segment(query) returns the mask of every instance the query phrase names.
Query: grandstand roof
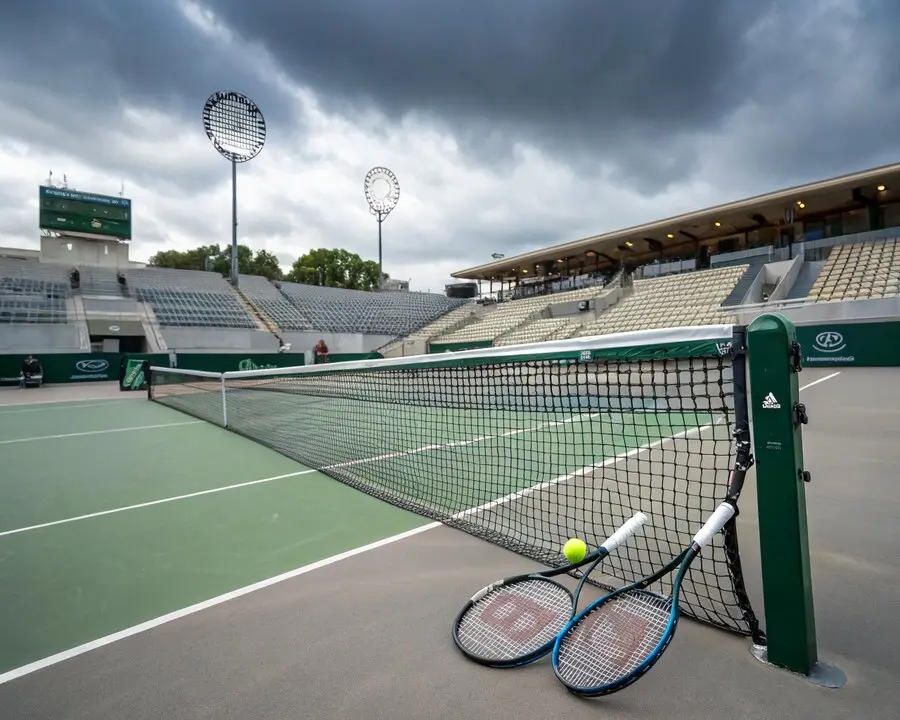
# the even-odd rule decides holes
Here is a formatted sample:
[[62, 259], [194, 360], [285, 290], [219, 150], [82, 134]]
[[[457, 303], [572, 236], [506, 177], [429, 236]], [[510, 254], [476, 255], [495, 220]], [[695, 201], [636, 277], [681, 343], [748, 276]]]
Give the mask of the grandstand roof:
[[[593, 254], [600, 255], [599, 267], [609, 266], [626, 252], [637, 261], [649, 261], [658, 256], [661, 248], [716, 238], [724, 238], [759, 227], [784, 224], [788, 210], [792, 208], [795, 221], [827, 212], [862, 207], [874, 199], [881, 203], [900, 196], [900, 163], [897, 163], [790, 188], [652, 222], [606, 233], [501, 259], [452, 273], [452, 277], [476, 280], [499, 280], [525, 276], [538, 265], [570, 262], [572, 266], [596, 264]], [[590, 261], [585, 262], [587, 252], [591, 254]]]

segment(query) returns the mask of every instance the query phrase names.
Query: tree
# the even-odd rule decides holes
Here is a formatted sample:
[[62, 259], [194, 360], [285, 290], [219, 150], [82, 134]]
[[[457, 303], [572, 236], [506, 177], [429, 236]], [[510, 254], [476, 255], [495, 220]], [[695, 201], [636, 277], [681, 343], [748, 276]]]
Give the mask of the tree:
[[[148, 264], [152, 266], [177, 269], [207, 270], [217, 272], [225, 276], [230, 275], [231, 246], [220, 247], [218, 244], [201, 246], [187, 251], [168, 250], [159, 252], [151, 257]], [[238, 268], [240, 273], [263, 276], [269, 279], [283, 279], [283, 273], [275, 255], [266, 250], [259, 250], [255, 254], [249, 246], [238, 244]]]
[[303, 255], [295, 262], [285, 279], [292, 282], [311, 285], [323, 285], [331, 287], [371, 291], [378, 289], [378, 264], [370, 260], [363, 261], [360, 256], [343, 249], [317, 248]]

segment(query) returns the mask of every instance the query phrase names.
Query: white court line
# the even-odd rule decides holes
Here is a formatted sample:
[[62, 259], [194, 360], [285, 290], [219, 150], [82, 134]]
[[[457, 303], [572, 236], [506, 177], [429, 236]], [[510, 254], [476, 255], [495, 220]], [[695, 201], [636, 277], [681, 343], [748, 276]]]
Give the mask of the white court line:
[[[0, 685], [29, 674], [201, 611], [349, 558], [399, 541], [442, 526], [441, 522], [431, 522], [409, 531], [383, 539], [367, 545], [338, 554], [282, 574], [229, 592], [97, 639], [0, 674]], [[674, 439], [703, 431], [713, 425], [704, 425], [681, 432], [610, 458], [595, 466], [590, 466], [541, 484], [511, 494], [457, 514], [457, 518], [476, 513], [530, 494], [541, 488], [550, 486], [598, 467], [615, 463]], [[840, 373], [834, 373], [799, 388], [800, 392]], [[299, 475], [316, 471], [308, 470], [295, 473]]]
[[187, 421], [180, 422], [118, 428], [43, 436], [12, 439], [4, 440], [0, 440], [0, 445], [58, 439], [125, 432], [191, 425], [200, 424], [205, 424], [205, 421], [199, 420]]
[[116, 508], [81, 515], [0, 532], [0, 537], [8, 536], [50, 527], [66, 524], [158, 505], [251, 486], [271, 482], [278, 480], [318, 472], [311, 469], [306, 469], [300, 471], [224, 486], [194, 492]]
[[825, 381], [833, 378], [839, 375], [841, 371], [837, 371], [828, 375], [813, 381], [799, 388], [801, 391], [814, 386]]
[[[119, 513], [232, 490], [271, 482], [287, 478], [310, 474], [326, 470], [347, 467], [378, 460], [391, 459], [428, 451], [481, 442], [490, 439], [513, 436], [523, 432], [539, 430], [549, 426], [557, 426], [583, 420], [587, 416], [579, 415], [565, 420], [545, 423], [523, 430], [515, 430], [492, 436], [482, 436], [468, 440], [453, 441], [443, 444], [429, 445], [407, 451], [398, 452], [325, 466], [318, 470], [308, 469], [280, 475], [168, 497], [136, 504], [114, 508], [13, 529], [0, 532], [1, 537], [47, 528]], [[201, 421], [192, 421], [184, 424], [194, 424]]]
[[201, 611], [338, 562], [396, 542], [439, 526], [441, 523], [429, 523], [408, 531], [361, 546], [287, 572], [229, 592], [153, 619], [45, 658], [0, 674], [0, 685], [50, 666]]
[[[14, 415], [32, 412], [46, 412], [56, 410], [67, 410], [74, 409], [104, 407], [111, 404], [117, 404], [129, 402], [134, 402], [136, 398], [114, 398], [108, 399], [99, 398], [92, 400], [50, 400], [27, 403], [16, 403], [0, 404], [0, 415]], [[48, 408], [46, 405], [60, 405], [60, 408]], [[10, 410], [6, 408], [20, 408]]]

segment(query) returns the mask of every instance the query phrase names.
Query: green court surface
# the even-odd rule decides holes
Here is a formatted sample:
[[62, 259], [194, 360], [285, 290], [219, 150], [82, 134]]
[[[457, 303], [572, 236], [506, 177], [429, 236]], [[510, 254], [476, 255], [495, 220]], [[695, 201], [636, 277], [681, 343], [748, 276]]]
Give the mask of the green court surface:
[[[0, 674], [185, 607], [426, 524], [426, 519], [384, 503], [247, 439], [177, 410], [141, 399], [0, 407], [0, 457], [5, 471], [0, 480], [0, 630]], [[249, 393], [232, 419], [235, 430], [262, 431], [275, 449], [295, 454], [299, 443], [312, 448], [346, 442], [356, 460], [346, 465], [378, 464], [366, 474], [390, 482], [402, 477], [409, 496], [422, 495], [415, 483], [429, 483], [437, 472], [460, 481], [443, 485], [442, 510], [466, 511], [596, 462], [715, 421], [710, 413], [627, 413], [517, 412], [484, 414], [444, 408], [439, 422], [433, 408], [407, 409], [356, 403], [352, 412], [315, 403], [305, 413], [295, 397]], [[323, 417], [342, 417], [340, 424], [320, 422]]]
[[4, 672], [192, 604], [424, 524], [424, 519], [369, 497], [255, 443], [167, 408], [140, 400], [0, 407], [0, 590], [0, 673]]

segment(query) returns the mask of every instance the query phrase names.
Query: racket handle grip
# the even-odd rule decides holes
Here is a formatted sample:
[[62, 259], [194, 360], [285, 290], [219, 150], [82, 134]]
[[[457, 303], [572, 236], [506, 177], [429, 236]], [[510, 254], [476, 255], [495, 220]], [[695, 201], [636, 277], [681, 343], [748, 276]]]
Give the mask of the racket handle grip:
[[703, 548], [731, 519], [735, 513], [735, 509], [730, 503], [722, 502], [694, 537], [693, 541], [699, 548]]
[[637, 529], [647, 521], [648, 516], [642, 512], [638, 512], [627, 521], [602, 543], [601, 547], [609, 553], [613, 552], [616, 548], [624, 542], [637, 531]]

